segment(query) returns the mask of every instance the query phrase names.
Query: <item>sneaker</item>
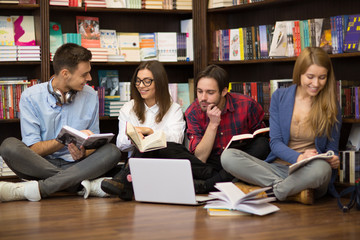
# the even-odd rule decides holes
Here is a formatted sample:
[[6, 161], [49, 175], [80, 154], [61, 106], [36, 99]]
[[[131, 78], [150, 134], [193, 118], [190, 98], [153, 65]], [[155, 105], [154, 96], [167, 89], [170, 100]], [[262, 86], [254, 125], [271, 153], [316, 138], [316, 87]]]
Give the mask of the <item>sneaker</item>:
[[285, 200], [292, 201], [293, 201], [308, 205], [310, 205], [314, 204], [314, 190], [312, 189], [305, 189], [299, 193], [289, 197]]
[[198, 194], [205, 194], [209, 192], [207, 185], [205, 180], [194, 179], [194, 183], [195, 193]]
[[133, 198], [133, 192], [132, 183], [127, 181], [128, 180], [122, 181], [117, 178], [114, 178], [110, 179], [104, 179], [101, 184], [101, 187], [103, 191], [111, 195], [115, 195], [125, 201], [131, 201]]
[[[249, 185], [242, 182], [236, 182], [234, 183], [243, 193], [247, 194], [253, 191], [261, 188], [261, 187], [253, 185]], [[257, 195], [258, 198], [264, 198], [268, 197], [266, 192], [262, 192]]]
[[17, 183], [7, 182], [0, 182], [0, 201], [4, 201], [2, 202], [9, 201], [22, 200], [37, 201], [41, 200], [41, 197], [39, 189], [38, 182], [36, 181], [30, 181], [26, 182], [21, 182]]
[[108, 197], [109, 195], [101, 189], [101, 182], [108, 178], [99, 178], [91, 181], [87, 180], [83, 180], [80, 184], [84, 187], [82, 191], [78, 193], [80, 194], [78, 195], [83, 195], [86, 200], [89, 196], [100, 197]]

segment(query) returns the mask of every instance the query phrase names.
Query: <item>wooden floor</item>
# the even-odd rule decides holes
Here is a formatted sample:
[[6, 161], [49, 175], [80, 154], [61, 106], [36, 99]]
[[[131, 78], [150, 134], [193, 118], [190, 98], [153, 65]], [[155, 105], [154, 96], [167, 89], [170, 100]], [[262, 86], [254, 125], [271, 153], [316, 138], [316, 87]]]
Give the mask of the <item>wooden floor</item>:
[[344, 214], [337, 207], [335, 199], [329, 197], [319, 201], [314, 205], [308, 206], [296, 203], [275, 203], [281, 210], [273, 214], [261, 217], [248, 215], [249, 216], [220, 217], [208, 216], [206, 210], [200, 206], [186, 206], [155, 204], [131, 202], [123, 202], [117, 198], [90, 198], [85, 200], [77, 196], [58, 196], [35, 202], [23, 201], [0, 203], [0, 240], [21, 239], [105, 239], [205, 239], [315, 239], [339, 239], [356, 240], [360, 239], [360, 211], [353, 210], [349, 213]]

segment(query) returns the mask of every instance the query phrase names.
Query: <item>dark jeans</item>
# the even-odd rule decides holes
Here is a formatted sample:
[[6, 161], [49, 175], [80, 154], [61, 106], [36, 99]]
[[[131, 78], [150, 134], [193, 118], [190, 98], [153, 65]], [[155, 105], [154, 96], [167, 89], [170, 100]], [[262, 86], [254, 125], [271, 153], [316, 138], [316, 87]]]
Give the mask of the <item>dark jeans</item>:
[[219, 156], [212, 156], [208, 159], [207, 163], [204, 163], [188, 151], [188, 150], [184, 145], [172, 142], [167, 142], [167, 148], [165, 148], [148, 152], [141, 153], [136, 149], [131, 157], [144, 158], [156, 158], [179, 159], [188, 159], [191, 164], [193, 176], [194, 179], [207, 179], [213, 176], [214, 174], [222, 169]]

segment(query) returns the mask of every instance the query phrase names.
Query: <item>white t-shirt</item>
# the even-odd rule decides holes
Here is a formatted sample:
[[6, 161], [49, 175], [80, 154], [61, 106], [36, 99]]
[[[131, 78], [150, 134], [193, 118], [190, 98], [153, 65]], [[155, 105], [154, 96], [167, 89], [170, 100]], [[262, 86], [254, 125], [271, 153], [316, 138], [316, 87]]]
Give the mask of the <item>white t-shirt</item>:
[[168, 111], [162, 119], [160, 123], [155, 123], [156, 116], [159, 110], [158, 104], [156, 104], [149, 108], [145, 103], [145, 122], [141, 123], [133, 110], [134, 100], [132, 100], [124, 104], [124, 105], [120, 110], [119, 118], [119, 131], [116, 144], [121, 151], [128, 152], [133, 150], [134, 146], [125, 134], [126, 122], [129, 121], [133, 126], [138, 127], [148, 127], [152, 129], [156, 132], [157, 130], [161, 130], [165, 132], [167, 141], [181, 144], [184, 138], [185, 122], [182, 110], [179, 104], [172, 102], [171, 106]]

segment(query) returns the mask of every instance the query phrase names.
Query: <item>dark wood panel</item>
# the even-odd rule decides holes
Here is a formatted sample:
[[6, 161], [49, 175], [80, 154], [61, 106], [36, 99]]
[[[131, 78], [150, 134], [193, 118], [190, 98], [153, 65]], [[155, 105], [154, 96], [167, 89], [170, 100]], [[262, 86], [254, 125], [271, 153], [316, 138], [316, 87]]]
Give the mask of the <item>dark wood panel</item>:
[[152, 32], [180, 32], [180, 20], [189, 19], [191, 18], [191, 14], [187, 15], [169, 14], [142, 14], [138, 12], [134, 12], [131, 14], [125, 14], [114, 12], [74, 12], [68, 11], [58, 12], [50, 11], [50, 21], [58, 22], [61, 24], [63, 33], [76, 33], [76, 16], [88, 16], [99, 17], [99, 21], [100, 29], [114, 29], [118, 32], [141, 32], [145, 33]]
[[20, 123], [19, 120], [12, 120], [7, 121], [1, 120], [0, 123], [0, 145], [6, 138], [11, 137], [15, 137], [19, 139], [21, 139], [20, 127]]

